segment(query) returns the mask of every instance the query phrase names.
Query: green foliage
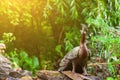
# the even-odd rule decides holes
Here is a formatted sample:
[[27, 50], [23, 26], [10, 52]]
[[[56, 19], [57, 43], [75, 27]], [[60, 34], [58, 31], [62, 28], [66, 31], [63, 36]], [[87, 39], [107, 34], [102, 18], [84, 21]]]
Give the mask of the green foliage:
[[80, 9], [79, 4], [80, 1], [78, 0], [72, 0], [68, 1], [64, 0], [55, 0], [54, 3], [56, 4], [58, 12], [59, 10], [61, 14], [61, 15], [65, 17], [67, 17], [67, 15], [70, 15], [70, 18], [76, 20], [74, 19], [78, 19], [79, 15], [78, 10], [78, 6]]
[[[64, 44], [65, 42], [65, 51], [67, 52], [71, 50], [74, 46], [79, 46], [80, 38], [80, 33], [79, 28], [75, 27], [73, 28], [68, 28], [68, 32], [65, 33]], [[74, 32], [75, 31], [77, 32]]]
[[15, 37], [13, 34], [14, 33], [3, 33], [3, 36], [2, 36], [4, 43], [7, 43], [5, 44], [13, 42], [16, 38]]
[[[94, 56], [98, 56], [106, 60], [109, 65], [108, 66], [108, 70], [110, 74], [111, 72], [111, 76], [116, 77], [117, 77], [116, 72], [117, 72], [116, 67], [120, 62], [120, 50], [119, 52], [120, 44], [120, 40], [119, 42], [120, 34], [120, 1], [118, 0], [64, 0], [33, 0], [35, 1], [27, 0], [22, 0], [16, 1], [10, 0], [4, 1], [6, 0], [1, 0], [0, 3], [0, 35], [5, 32], [3, 39], [7, 46], [7, 53], [11, 51], [11, 56], [15, 59], [16, 63], [24, 68], [28, 67], [30, 66], [30, 70], [33, 70], [37, 68], [38, 63], [37, 58], [28, 56], [29, 54], [33, 56], [33, 55], [38, 56], [38, 58], [40, 62], [40, 68], [43, 69], [53, 69], [53, 65], [58, 65], [57, 61], [58, 62], [60, 58], [61, 58], [69, 51], [75, 46], [79, 46], [80, 35], [81, 23], [85, 23], [88, 24], [88, 29], [87, 34], [89, 38], [87, 38], [92, 43], [88, 46], [92, 46], [91, 50]], [[23, 51], [13, 51], [14, 48], [21, 49], [25, 50]], [[30, 65], [33, 64], [32, 63], [36, 66], [32, 68]], [[5, 33], [10, 32], [12, 33], [7, 34]], [[21, 62], [18, 60], [21, 59]], [[22, 60], [22, 56], [24, 56], [23, 58]], [[24, 66], [21, 64], [25, 64]], [[14, 33], [15, 37], [13, 35]], [[14, 40], [14, 45], [13, 43]]]
[[105, 80], [115, 80], [115, 79], [111, 77], [107, 77], [107, 79]]
[[41, 68], [44, 70], [52, 70], [53, 68], [53, 62], [49, 61], [51, 60], [42, 59], [41, 64]]
[[[60, 57], [65, 57], [63, 56], [73, 48], [75, 47], [73, 46], [79, 46], [80, 38], [80, 33], [79, 28], [75, 27], [73, 28], [66, 28], [66, 31], [64, 41], [64, 45], [57, 45], [55, 48], [56, 53], [57, 52]], [[63, 49], [65, 53], [62, 52]], [[75, 31], [77, 32], [74, 32]]]
[[[96, 3], [93, 3], [91, 7], [92, 7], [91, 11], [89, 11], [90, 8], [88, 7], [84, 9], [83, 10], [84, 15], [88, 16], [86, 18], [86, 22], [91, 26], [93, 30], [92, 30], [94, 35], [92, 36], [91, 37], [92, 45], [93, 49], [96, 49], [94, 54], [96, 54], [102, 58], [106, 59], [108, 64], [108, 69], [112, 76], [116, 76], [116, 71], [117, 73], [115, 66], [115, 65], [119, 65], [119, 63], [120, 57], [119, 59], [120, 53], [119, 49], [120, 47], [120, 40], [119, 42], [120, 36], [120, 31], [119, 27], [116, 26], [120, 26], [119, 21], [120, 18], [118, 13], [118, 15], [115, 15], [119, 12], [120, 14], [120, 7], [118, 10], [118, 6], [119, 8], [120, 6], [117, 5], [120, 4], [118, 0], [113, 1], [107, 0], [109, 1], [99, 0], [97, 1], [94, 2]], [[114, 78], [108, 78], [108, 80], [112, 80]], [[86, 11], [87, 13], [87, 14], [85, 13]]]
[[[10, 58], [12, 61], [13, 66], [14, 68], [21, 67], [23, 69], [29, 70], [33, 72], [35, 72], [35, 69], [36, 71], [39, 67], [39, 61], [37, 57], [35, 56], [30, 57], [29, 58], [28, 53], [24, 52], [26, 51], [20, 50], [20, 51], [15, 48], [11, 48], [10, 52], [5, 55]], [[3, 39], [2, 41], [7, 44], [5, 45], [9, 48], [8, 46], [11, 46], [11, 42], [12, 44], [15, 39], [16, 39], [14, 35], [12, 34], [14, 33], [3, 33], [3, 37], [2, 35]]]
[[27, 55], [29, 54], [22, 50], [19, 51], [15, 50], [13, 52], [12, 50], [9, 54], [9, 56], [12, 60], [13, 67], [16, 67], [14, 68], [19, 67], [20, 67], [25, 70], [29, 70], [33, 72], [39, 68], [39, 61], [37, 57], [33, 56], [31, 57]]
[[120, 77], [120, 76], [115, 77], [117, 78], [109, 77], [107, 77], [106, 80], [118, 80]]
[[59, 53], [59, 56], [62, 57], [64, 56], [62, 52], [62, 45], [57, 45], [55, 49], [56, 52]]
[[2, 41], [1, 39], [2, 43], [4, 43], [6, 45], [7, 51], [8, 52], [12, 50], [13, 48], [14, 50], [13, 44], [15, 43], [13, 43], [16, 39], [16, 38], [13, 33], [8, 32], [10, 33], [5, 33], [5, 31], [2, 35]]

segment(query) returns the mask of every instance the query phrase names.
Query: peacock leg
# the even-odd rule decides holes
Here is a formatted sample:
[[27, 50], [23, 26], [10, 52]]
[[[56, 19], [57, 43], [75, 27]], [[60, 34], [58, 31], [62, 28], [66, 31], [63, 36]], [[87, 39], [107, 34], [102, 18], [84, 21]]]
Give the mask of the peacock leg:
[[86, 70], [85, 67], [85, 66], [81, 69], [83, 69], [83, 75], [88, 75]]
[[72, 72], [76, 73], [75, 72], [76, 65], [74, 61], [72, 61], [72, 65], [73, 69], [72, 67]]

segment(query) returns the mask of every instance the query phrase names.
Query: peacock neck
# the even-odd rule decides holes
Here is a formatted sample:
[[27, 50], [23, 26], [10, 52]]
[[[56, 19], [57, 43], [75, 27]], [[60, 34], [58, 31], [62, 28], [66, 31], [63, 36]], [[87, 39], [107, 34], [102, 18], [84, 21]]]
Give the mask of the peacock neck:
[[83, 31], [80, 43], [80, 46], [82, 43], [82, 46], [85, 42], [85, 33]]

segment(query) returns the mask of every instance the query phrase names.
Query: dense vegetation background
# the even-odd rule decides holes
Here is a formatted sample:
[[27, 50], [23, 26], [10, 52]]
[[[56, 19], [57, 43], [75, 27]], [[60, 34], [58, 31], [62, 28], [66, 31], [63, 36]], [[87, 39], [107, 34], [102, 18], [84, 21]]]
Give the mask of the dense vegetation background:
[[[118, 0], [0, 0], [0, 39], [1, 43], [5, 43], [7, 47], [6, 52], [6, 56], [11, 59], [15, 67], [21, 66], [23, 69], [27, 69], [33, 71], [37, 70], [38, 69], [50, 69], [57, 70], [58, 66], [59, 63], [62, 57], [75, 46], [79, 46], [80, 37], [80, 31], [82, 27], [81, 24], [86, 24], [87, 26], [87, 37], [88, 47], [91, 51], [91, 57], [95, 62], [99, 57], [100, 61], [98, 62], [103, 62], [107, 63], [106, 68], [107, 66], [107, 69], [102, 66], [98, 64], [97, 67], [101, 68], [102, 72], [102, 73], [98, 74], [100, 71], [95, 71], [90, 68], [91, 73], [95, 72], [100, 76], [109, 80], [116, 80], [120, 78], [119, 72], [120, 66], [120, 1]], [[92, 61], [92, 59], [90, 63], [94, 63]], [[107, 71], [105, 72], [103, 73], [103, 71]], [[101, 76], [105, 75], [105, 77]]]

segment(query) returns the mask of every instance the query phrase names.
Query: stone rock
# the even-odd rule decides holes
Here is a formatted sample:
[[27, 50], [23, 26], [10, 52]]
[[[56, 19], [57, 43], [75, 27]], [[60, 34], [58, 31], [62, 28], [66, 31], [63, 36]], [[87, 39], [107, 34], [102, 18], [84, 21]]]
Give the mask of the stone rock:
[[8, 76], [11, 71], [12, 71], [12, 67], [9, 60], [6, 58], [1, 54], [0, 55], [0, 79], [2, 79]]

